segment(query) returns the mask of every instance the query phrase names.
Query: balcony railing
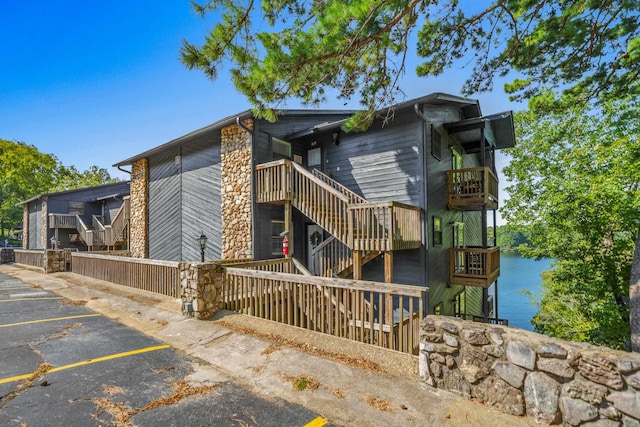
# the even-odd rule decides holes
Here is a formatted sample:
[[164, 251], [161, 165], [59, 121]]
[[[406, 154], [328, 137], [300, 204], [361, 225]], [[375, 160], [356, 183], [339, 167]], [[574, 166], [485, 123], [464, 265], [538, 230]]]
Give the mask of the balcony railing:
[[49, 214], [49, 228], [76, 229], [77, 227], [76, 214]]
[[256, 188], [258, 203], [280, 203], [289, 202], [309, 218], [353, 250], [374, 251], [389, 251], [419, 248], [421, 244], [421, 208], [391, 201], [387, 202], [368, 203], [365, 199], [353, 194], [346, 188], [332, 181], [326, 176], [319, 177], [293, 162], [286, 160], [280, 160], [256, 166]]
[[486, 206], [489, 209], [498, 209], [498, 180], [496, 176], [489, 167], [476, 167], [474, 168], [460, 169], [448, 171], [448, 201], [449, 207], [466, 210], [476, 210]]
[[456, 285], [475, 286], [487, 288], [500, 276], [500, 252], [497, 246], [492, 248], [450, 248], [450, 283]]

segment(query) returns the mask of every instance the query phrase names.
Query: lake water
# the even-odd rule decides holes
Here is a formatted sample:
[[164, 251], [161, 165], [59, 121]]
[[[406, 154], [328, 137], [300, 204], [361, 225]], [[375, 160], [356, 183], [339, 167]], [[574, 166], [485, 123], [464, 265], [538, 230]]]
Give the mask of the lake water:
[[542, 280], [540, 276], [543, 272], [549, 270], [553, 261], [552, 259], [544, 259], [539, 261], [522, 257], [516, 254], [502, 252], [500, 260], [500, 276], [498, 280], [498, 312], [499, 318], [508, 319], [511, 326], [529, 330], [534, 330], [530, 322], [537, 311], [537, 307], [531, 303], [528, 297], [522, 294], [520, 290], [525, 288], [539, 295]]

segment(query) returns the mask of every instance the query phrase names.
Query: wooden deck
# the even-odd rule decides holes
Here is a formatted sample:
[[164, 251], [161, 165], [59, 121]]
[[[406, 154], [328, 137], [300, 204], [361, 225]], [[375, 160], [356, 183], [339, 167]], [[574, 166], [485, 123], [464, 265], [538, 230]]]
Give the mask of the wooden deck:
[[449, 280], [451, 284], [482, 287], [487, 288], [500, 276], [500, 251], [498, 247], [486, 248], [451, 248], [449, 265], [450, 269]]
[[448, 204], [450, 208], [465, 210], [478, 210], [484, 207], [488, 209], [498, 209], [498, 180], [496, 176], [489, 167], [475, 167], [448, 171]]

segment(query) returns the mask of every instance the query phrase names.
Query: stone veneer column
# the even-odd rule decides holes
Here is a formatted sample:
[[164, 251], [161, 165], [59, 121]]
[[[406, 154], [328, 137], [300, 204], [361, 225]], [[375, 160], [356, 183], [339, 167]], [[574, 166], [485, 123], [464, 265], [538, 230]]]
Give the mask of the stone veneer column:
[[41, 227], [41, 248], [45, 249], [49, 248], [49, 242], [47, 238], [48, 220], [48, 210], [46, 198], [42, 200], [41, 214], [42, 218]]
[[22, 238], [22, 248], [25, 249], [29, 249], [29, 211], [28, 204], [23, 205]]
[[[251, 184], [252, 168], [252, 154], [251, 150], [252, 134], [236, 125], [221, 129], [221, 164], [222, 234], [222, 259], [244, 259], [253, 257], [252, 238]], [[249, 119], [242, 122], [246, 127], [253, 128], [253, 121]]]
[[148, 180], [149, 170], [148, 159], [144, 158], [132, 163], [130, 190], [129, 248], [132, 258], [148, 258]]

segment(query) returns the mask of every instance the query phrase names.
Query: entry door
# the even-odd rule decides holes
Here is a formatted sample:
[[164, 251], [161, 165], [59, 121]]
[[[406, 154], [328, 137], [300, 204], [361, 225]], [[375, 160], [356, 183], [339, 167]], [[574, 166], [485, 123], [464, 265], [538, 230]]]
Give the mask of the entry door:
[[312, 253], [315, 248], [322, 243], [323, 239], [323, 229], [319, 226], [315, 224], [308, 224], [306, 228], [306, 243], [307, 247], [306, 254], [306, 265], [311, 273], [316, 274], [314, 270], [313, 264]]

